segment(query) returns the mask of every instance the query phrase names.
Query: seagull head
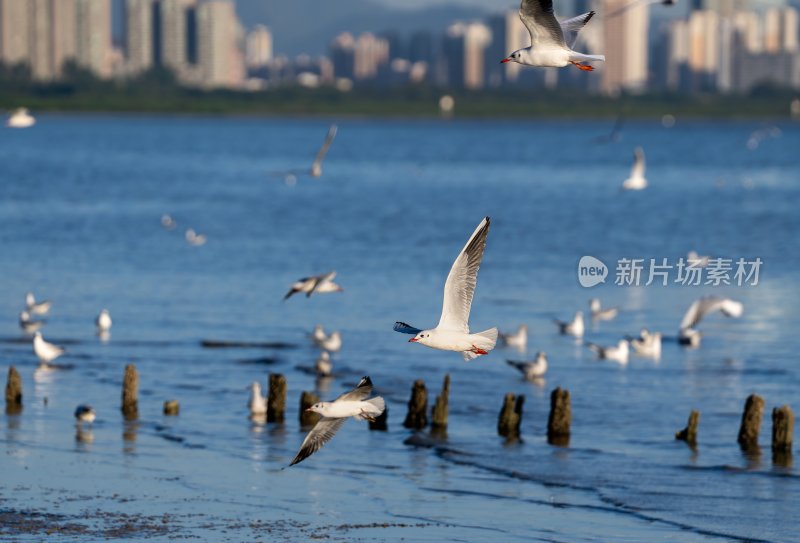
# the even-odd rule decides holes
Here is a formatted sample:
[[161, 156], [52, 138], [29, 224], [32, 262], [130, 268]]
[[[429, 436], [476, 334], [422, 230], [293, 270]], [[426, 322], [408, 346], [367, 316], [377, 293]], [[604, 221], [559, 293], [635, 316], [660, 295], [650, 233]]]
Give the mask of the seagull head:
[[520, 60], [520, 50], [514, 52], [507, 57], [501, 60], [500, 63], [517, 62], [521, 61]]
[[408, 341], [411, 342], [420, 343], [424, 345], [428, 345], [430, 343], [433, 332], [432, 330], [423, 330], [418, 333], [412, 338]]
[[315, 412], [320, 414], [324, 414], [323, 412], [325, 407], [323, 403], [322, 402], [318, 402], [313, 405], [305, 410], [307, 412]]

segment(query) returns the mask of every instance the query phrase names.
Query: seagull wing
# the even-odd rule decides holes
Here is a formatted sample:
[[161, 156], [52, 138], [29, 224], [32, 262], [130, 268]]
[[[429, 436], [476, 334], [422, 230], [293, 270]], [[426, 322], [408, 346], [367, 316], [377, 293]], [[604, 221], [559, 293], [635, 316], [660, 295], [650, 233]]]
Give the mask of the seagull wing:
[[443, 306], [438, 328], [469, 333], [468, 323], [470, 310], [475, 288], [477, 283], [477, 276], [485, 247], [490, 223], [490, 219], [487, 215], [478, 226], [453, 264], [445, 284]]
[[405, 323], [397, 321], [393, 328], [394, 331], [406, 334], [416, 335], [423, 330], [419, 329]]
[[343, 394], [336, 399], [335, 402], [342, 401], [365, 401], [370, 395], [372, 393], [373, 387], [371, 380], [369, 376], [365, 376], [360, 381], [356, 387], [352, 390]]
[[530, 33], [532, 45], [542, 45], [546, 44], [562, 47], [566, 47], [563, 31], [561, 26], [555, 17], [554, 13], [552, 0], [522, 0], [520, 7], [519, 14], [521, 20]]
[[634, 151], [634, 159], [631, 171], [631, 178], [644, 177], [645, 171], [645, 153], [641, 147], [637, 147]]
[[[331, 125], [322, 146], [319, 150], [315, 158], [314, 163], [317, 167], [321, 167], [322, 162], [324, 159], [337, 133], [337, 125]], [[314, 166], [311, 167], [314, 169]]]
[[348, 418], [332, 418], [322, 417], [307, 435], [303, 442], [299, 451], [289, 466], [299, 463], [317, 451], [335, 435]]
[[559, 22], [564, 36], [570, 38], [566, 40], [570, 48], [573, 48], [578, 38], [578, 34], [581, 30], [595, 14], [594, 10], [590, 12], [568, 19]]
[[310, 278], [313, 282], [310, 290], [306, 294], [307, 297], [309, 297], [318, 289], [320, 285], [326, 282], [332, 281], [336, 276], [336, 271], [332, 271], [328, 273]]
[[699, 322], [702, 317], [700, 310], [701, 303], [705, 300], [704, 299], [700, 299], [694, 301], [687, 311], [682, 320], [680, 326], [681, 330], [692, 328]]

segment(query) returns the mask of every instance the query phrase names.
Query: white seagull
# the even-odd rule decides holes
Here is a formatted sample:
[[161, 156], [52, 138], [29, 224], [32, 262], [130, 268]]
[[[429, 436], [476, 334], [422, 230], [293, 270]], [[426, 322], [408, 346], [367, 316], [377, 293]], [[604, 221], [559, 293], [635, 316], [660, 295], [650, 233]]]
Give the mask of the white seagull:
[[520, 362], [511, 360], [507, 360], [508, 364], [518, 369], [525, 377], [525, 379], [533, 381], [542, 378], [547, 371], [548, 367], [548, 360], [545, 352], [539, 351], [533, 362]]
[[686, 260], [687, 264], [696, 268], [703, 268], [707, 266], [709, 262], [710, 258], [709, 256], [703, 256], [699, 255], [696, 251], [692, 250], [687, 253]]
[[50, 311], [52, 303], [48, 300], [37, 302], [33, 293], [29, 291], [26, 295], [26, 309], [30, 314], [41, 315], [47, 314]]
[[195, 230], [190, 228], [186, 230], [185, 234], [185, 238], [188, 244], [195, 246], [200, 246], [204, 245], [207, 241], [207, 236], [202, 234], [197, 234]]
[[311, 167], [310, 174], [312, 177], [317, 178], [321, 177], [322, 173], [322, 163], [337, 133], [337, 125], [331, 125], [327, 133], [322, 146], [319, 150]]
[[314, 329], [310, 336], [312, 340], [316, 343], [325, 340], [327, 336], [321, 324], [317, 324]]
[[678, 339], [680, 344], [688, 345], [695, 347], [700, 345], [702, 333], [694, 328], [705, 316], [716, 311], [720, 311], [724, 316], [738, 318], [743, 314], [743, 303], [727, 298], [723, 298], [712, 296], [707, 296], [699, 299], [693, 302], [689, 308], [681, 321]]
[[341, 333], [338, 331], [334, 331], [327, 337], [321, 341], [317, 342], [317, 345], [322, 349], [329, 352], [337, 352], [341, 350], [342, 344]]
[[589, 302], [592, 320], [595, 321], [605, 321], [614, 319], [618, 314], [619, 311], [617, 307], [611, 308], [603, 309], [600, 300], [596, 298], [592, 298]]
[[108, 332], [111, 328], [112, 324], [112, 320], [109, 311], [106, 309], [102, 309], [98, 316], [95, 320], [96, 327], [99, 332]]
[[463, 357], [467, 361], [486, 354], [495, 347], [498, 335], [497, 327], [470, 335], [468, 323], [471, 306], [477, 282], [477, 276], [486, 244], [491, 219], [487, 216], [479, 224], [454, 262], [448, 275], [444, 289], [443, 307], [439, 323], [435, 328], [425, 330], [416, 328], [402, 322], [395, 322], [394, 331], [415, 335], [408, 342], [415, 342], [435, 349], [461, 352]]
[[561, 321], [557, 319], [553, 319], [559, 328], [559, 332], [563, 335], [571, 335], [578, 338], [583, 337], [585, 329], [583, 315], [582, 311], [577, 311], [572, 321], [568, 322]]
[[172, 230], [176, 228], [177, 224], [175, 220], [168, 214], [164, 214], [161, 218], [161, 223], [162, 227], [168, 230]]
[[332, 363], [328, 351], [322, 351], [319, 356], [315, 363], [315, 369], [317, 377], [329, 377], [332, 373]]
[[19, 315], [19, 326], [25, 333], [30, 334], [34, 333], [38, 330], [45, 324], [45, 320], [34, 320], [28, 311], [22, 311]]
[[516, 332], [507, 334], [499, 333], [499, 337], [506, 346], [516, 348], [523, 351], [527, 346], [528, 332], [528, 328], [527, 324], [520, 324]]
[[254, 381], [250, 387], [250, 395], [248, 403], [248, 407], [251, 415], [258, 416], [263, 416], [267, 414], [267, 399], [262, 395], [260, 383]]
[[94, 422], [96, 418], [96, 413], [94, 409], [90, 406], [85, 404], [80, 404], [76, 409], [74, 413], [76, 420], [80, 423], [84, 422], [90, 424]]
[[605, 57], [601, 55], [588, 55], [573, 51], [571, 47], [575, 45], [575, 39], [571, 39], [568, 46], [564, 36], [565, 33], [577, 33], [594, 16], [595, 12], [591, 11], [573, 18], [560, 22], [555, 17], [552, 0], [522, 0], [519, 12], [520, 18], [530, 34], [531, 46], [514, 52], [500, 62], [515, 62], [525, 65], [540, 67], [564, 67], [570, 64], [574, 65], [584, 71], [593, 71], [593, 66], [580, 63], [587, 61], [604, 61]]
[[364, 420], [373, 421], [382, 414], [385, 408], [384, 399], [380, 396], [368, 399], [373, 387], [369, 376], [364, 376], [355, 389], [340, 396], [332, 402], [318, 402], [306, 410], [323, 415], [303, 441], [300, 450], [289, 466], [299, 463], [317, 451], [334, 436], [348, 418], [353, 417], [357, 420]]
[[36, 122], [34, 117], [29, 112], [27, 108], [21, 107], [13, 111], [6, 121], [6, 126], [10, 128], [27, 128], [33, 126]]
[[644, 178], [646, 165], [644, 152], [641, 147], [637, 147], [634, 151], [634, 159], [629, 178], [624, 181], [622, 185], [622, 190], [641, 190], [646, 188], [648, 183], [645, 177]]
[[627, 340], [622, 339], [614, 346], [603, 347], [592, 343], [586, 343], [587, 347], [598, 355], [598, 358], [617, 361], [622, 364], [627, 364], [629, 359], [629, 344]]
[[65, 350], [62, 348], [51, 343], [45, 341], [42, 336], [41, 332], [36, 331], [33, 340], [33, 351], [40, 361], [40, 363], [46, 365], [64, 354]]
[[630, 344], [637, 355], [648, 357], [658, 360], [661, 354], [661, 344], [662, 334], [657, 332], [653, 334], [646, 329], [643, 327], [638, 338], [629, 338]]
[[342, 292], [344, 289], [333, 281], [336, 276], [336, 271], [332, 271], [328, 273], [299, 279], [291, 287], [283, 299], [286, 300], [295, 294], [301, 292], [306, 294], [306, 298], [315, 293], [321, 293]]

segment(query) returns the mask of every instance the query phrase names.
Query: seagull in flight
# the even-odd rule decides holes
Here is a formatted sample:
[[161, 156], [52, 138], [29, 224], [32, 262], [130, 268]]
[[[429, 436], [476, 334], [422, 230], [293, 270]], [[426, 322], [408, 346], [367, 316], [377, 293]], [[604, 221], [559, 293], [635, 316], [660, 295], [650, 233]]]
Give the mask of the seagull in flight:
[[680, 344], [688, 345], [692, 347], [696, 347], [700, 345], [702, 333], [694, 328], [706, 315], [718, 311], [720, 311], [724, 316], [738, 318], [743, 314], [743, 303], [731, 299], [712, 296], [707, 296], [694, 301], [685, 314], [681, 323], [678, 339]]
[[37, 302], [33, 293], [29, 291], [26, 295], [26, 309], [30, 314], [37, 315], [45, 315], [50, 311], [52, 303], [48, 300]]
[[301, 169], [297, 169], [280, 172], [275, 172], [272, 174], [283, 178], [286, 184], [291, 186], [295, 184], [297, 180], [297, 176], [305, 174], [316, 179], [322, 177], [322, 164], [337, 134], [338, 128], [335, 124], [330, 126], [322, 145], [319, 150], [309, 170]]
[[593, 66], [581, 62], [606, 60], [603, 55], [589, 55], [576, 52], [571, 49], [575, 44], [575, 39], [571, 39], [568, 46], [564, 36], [566, 32], [577, 34], [594, 15], [593, 11], [559, 22], [555, 17], [552, 0], [522, 0], [519, 12], [520, 18], [530, 34], [531, 40], [531, 46], [516, 51], [501, 61], [501, 63], [511, 62], [538, 67], [564, 67], [571, 64], [584, 71], [593, 71]]
[[468, 361], [481, 355], [485, 355], [495, 347], [498, 335], [497, 327], [470, 335], [468, 324], [470, 311], [477, 280], [477, 276], [486, 244], [491, 219], [487, 216], [479, 224], [454, 262], [445, 283], [442, 313], [438, 325], [431, 329], [419, 329], [402, 322], [396, 322], [393, 329], [398, 332], [415, 335], [408, 341], [422, 344], [435, 349], [461, 352], [464, 360]]
[[507, 364], [518, 369], [525, 377], [526, 380], [532, 381], [543, 378], [548, 368], [548, 360], [545, 352], [539, 351], [533, 362], [520, 362], [511, 360], [507, 360]]
[[364, 376], [353, 390], [342, 395], [332, 402], [318, 402], [306, 410], [323, 415], [303, 441], [300, 450], [292, 461], [290, 467], [304, 460], [317, 451], [331, 439], [342, 426], [348, 418], [353, 417], [357, 420], [366, 420], [372, 422], [383, 413], [385, 406], [384, 399], [380, 396], [368, 399], [372, 392], [373, 386], [369, 376]]
[[332, 271], [325, 274], [302, 278], [292, 284], [291, 288], [284, 297], [284, 301], [296, 294], [300, 292], [306, 293], [306, 297], [310, 297], [314, 293], [321, 293], [342, 292], [343, 288], [332, 281], [336, 276], [336, 271]]
[[19, 315], [19, 325], [22, 330], [27, 334], [31, 334], [37, 331], [45, 324], [45, 320], [34, 320], [28, 311], [22, 311]]
[[622, 190], [641, 190], [646, 188], [648, 183], [645, 177], [644, 178], [646, 165], [645, 160], [645, 153], [641, 147], [637, 147], [634, 151], [634, 158], [629, 178], [624, 181], [622, 185]]

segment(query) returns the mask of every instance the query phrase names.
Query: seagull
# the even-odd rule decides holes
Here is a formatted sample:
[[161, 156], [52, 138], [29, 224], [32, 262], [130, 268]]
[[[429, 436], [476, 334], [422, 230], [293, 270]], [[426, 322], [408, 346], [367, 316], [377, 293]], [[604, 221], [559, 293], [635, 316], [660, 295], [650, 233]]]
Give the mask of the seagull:
[[207, 235], [197, 234], [195, 230], [190, 228], [186, 230], [185, 237], [188, 244], [195, 246], [200, 246], [204, 245], [207, 241]]
[[572, 321], [566, 322], [555, 319], [554, 322], [559, 326], [559, 330], [562, 335], [571, 335], [578, 338], [584, 336], [584, 323], [583, 314], [581, 311], [577, 311]]
[[336, 271], [332, 271], [328, 273], [299, 279], [291, 287], [283, 299], [286, 300], [295, 294], [302, 292], [306, 294], [306, 297], [310, 297], [314, 293], [319, 293], [342, 292], [343, 288], [332, 281], [336, 276]]
[[598, 358], [617, 361], [622, 364], [627, 364], [629, 359], [629, 345], [627, 340], [621, 339], [616, 346], [603, 347], [592, 343], [586, 343], [587, 347], [598, 355]]
[[300, 450], [292, 461], [290, 466], [299, 463], [317, 451], [334, 436], [349, 417], [353, 417], [357, 420], [367, 420], [372, 422], [383, 413], [385, 406], [384, 399], [380, 396], [369, 399], [373, 386], [369, 376], [365, 376], [360, 381], [355, 389], [340, 396], [332, 402], [318, 402], [306, 410], [323, 415], [303, 441]]
[[710, 258], [709, 256], [701, 256], [695, 251], [693, 250], [688, 252], [686, 260], [688, 265], [693, 266], [696, 268], [703, 268], [707, 266], [709, 262]]
[[743, 303], [731, 299], [712, 296], [708, 296], [699, 299], [693, 302], [689, 308], [681, 321], [678, 339], [680, 344], [688, 345], [695, 347], [700, 345], [702, 333], [694, 328], [705, 316], [716, 311], [720, 311], [724, 316], [737, 318], [741, 316], [743, 312]]
[[27, 311], [22, 311], [19, 315], [19, 326], [25, 333], [30, 334], [34, 333], [38, 330], [45, 324], [45, 320], [33, 320], [29, 312]]
[[162, 227], [168, 230], [172, 230], [176, 228], [177, 224], [175, 220], [168, 214], [164, 214], [161, 218], [161, 223]]
[[393, 329], [398, 332], [415, 335], [409, 340], [435, 349], [461, 352], [464, 360], [468, 361], [481, 355], [485, 355], [495, 347], [498, 335], [497, 327], [470, 335], [468, 323], [471, 305], [477, 282], [477, 276], [486, 244], [491, 219], [487, 216], [479, 224], [454, 262], [445, 282], [442, 312], [438, 325], [431, 329], [418, 329], [402, 322], [396, 322]]
[[296, 183], [298, 175], [306, 174], [314, 178], [320, 178], [322, 174], [322, 163], [328, 152], [330, 147], [336, 136], [338, 129], [337, 125], [331, 125], [329, 128], [323, 143], [318, 152], [309, 170], [296, 169], [282, 172], [274, 172], [270, 175], [275, 175], [283, 178], [286, 184], [292, 186]]
[[84, 422], [90, 424], [94, 422], [96, 418], [96, 413], [94, 409], [90, 406], [85, 404], [80, 404], [76, 409], [74, 413], [76, 420], [80, 423]]
[[10, 128], [27, 128], [35, 125], [36, 120], [29, 112], [27, 108], [19, 107], [13, 111], [6, 121], [6, 126]]
[[526, 324], [521, 324], [518, 328], [516, 332], [507, 334], [499, 333], [500, 338], [506, 346], [513, 347], [521, 350], [525, 349], [527, 345], [528, 327]]
[[314, 329], [310, 336], [312, 340], [316, 343], [318, 343], [326, 339], [327, 335], [325, 334], [324, 329], [321, 324], [317, 324]]
[[315, 365], [316, 375], [319, 377], [329, 377], [332, 373], [332, 363], [328, 351], [322, 351], [319, 357], [316, 361]]
[[329, 352], [338, 352], [342, 346], [342, 342], [341, 335], [339, 331], [334, 331], [327, 337], [323, 340], [316, 344], [322, 349]]
[[601, 55], [588, 55], [576, 52], [570, 48], [576, 44], [574, 39], [567, 45], [564, 34], [571, 32], [577, 34], [594, 15], [594, 11], [560, 22], [555, 19], [552, 0], [522, 0], [519, 12], [520, 18], [530, 34], [531, 40], [531, 46], [514, 52], [500, 62], [516, 62], [520, 64], [541, 67], [564, 67], [571, 64], [584, 71], [593, 71], [593, 66], [580, 63], [586, 61], [604, 61], [605, 57]]
[[109, 313], [108, 309], [102, 309], [95, 321], [96, 327], [99, 332], [108, 332], [111, 328], [112, 324], [112, 320]]
[[629, 338], [630, 345], [632, 346], [636, 354], [641, 356], [650, 357], [659, 360], [661, 353], [661, 341], [662, 337], [661, 333], [652, 333], [644, 328], [640, 332], [640, 336], [637, 338]]
[[592, 141], [592, 143], [598, 144], [617, 143], [621, 138], [620, 134], [622, 130], [624, 123], [624, 116], [620, 113], [617, 117], [610, 133], [595, 137]]
[[641, 147], [637, 147], [634, 151], [634, 159], [629, 178], [624, 181], [622, 185], [622, 190], [641, 190], [647, 188], [647, 181], [644, 176], [645, 172], [645, 155], [643, 150]]
[[606, 321], [614, 319], [618, 314], [619, 310], [615, 307], [613, 308], [603, 309], [599, 299], [595, 298], [590, 300], [590, 306], [591, 316], [593, 321]]
[[64, 354], [65, 350], [64, 349], [53, 344], [45, 341], [42, 336], [41, 332], [36, 331], [33, 340], [33, 351], [40, 361], [41, 364], [46, 365]]
[[37, 302], [32, 292], [28, 292], [26, 295], [26, 307], [27, 311], [31, 314], [38, 315], [42, 315], [46, 314], [50, 311], [52, 303], [48, 300]]
[[251, 415], [258, 416], [263, 416], [267, 414], [267, 399], [262, 395], [260, 383], [254, 381], [250, 387], [251, 392], [248, 405]]
[[548, 363], [546, 353], [540, 350], [533, 362], [519, 362], [511, 360], [507, 360], [507, 363], [521, 371], [527, 380], [534, 380], [542, 378], [548, 369]]

